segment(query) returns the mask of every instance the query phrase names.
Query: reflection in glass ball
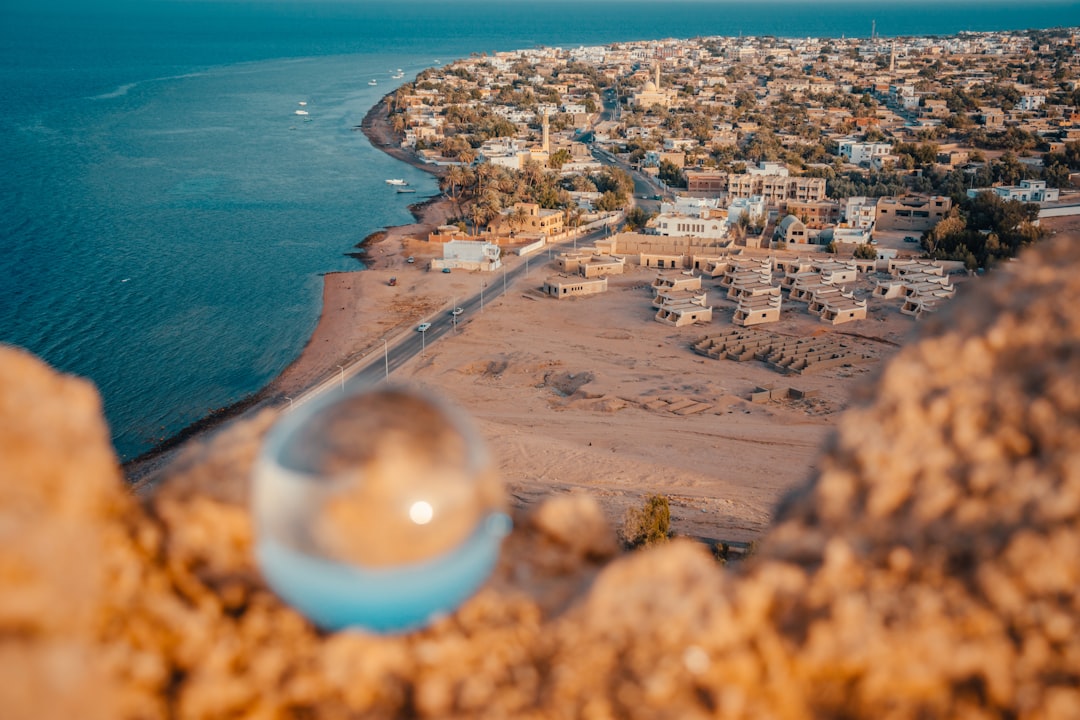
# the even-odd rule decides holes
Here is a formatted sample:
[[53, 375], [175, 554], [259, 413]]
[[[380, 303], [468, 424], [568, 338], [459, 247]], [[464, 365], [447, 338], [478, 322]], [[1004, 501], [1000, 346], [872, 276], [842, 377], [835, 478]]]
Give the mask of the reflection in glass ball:
[[433, 617], [453, 610], [482, 584], [494, 566], [502, 537], [509, 531], [509, 520], [502, 510], [504, 495], [480, 442], [464, 418], [430, 397], [400, 388], [391, 387], [313, 401], [282, 417], [267, 435], [255, 468], [253, 495], [259, 564], [269, 584], [280, 596], [325, 629], [355, 626], [380, 631], [400, 631], [422, 626]]

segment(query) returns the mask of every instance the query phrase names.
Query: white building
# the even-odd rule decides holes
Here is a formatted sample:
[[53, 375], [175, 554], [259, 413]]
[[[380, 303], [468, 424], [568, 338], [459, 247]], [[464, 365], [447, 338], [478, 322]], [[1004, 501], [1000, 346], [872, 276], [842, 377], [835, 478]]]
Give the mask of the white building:
[[727, 232], [727, 221], [719, 217], [703, 217], [699, 215], [687, 215], [675, 213], [666, 214], [662, 213], [655, 218], [651, 224], [655, 228], [658, 235], [677, 237], [695, 237], [716, 240], [724, 238]]
[[862, 229], [872, 228], [875, 222], [876, 214], [877, 199], [860, 196], [848, 197], [843, 207], [843, 219], [850, 226]]
[[968, 197], [975, 198], [980, 192], [992, 191], [1004, 200], [1016, 200], [1022, 202], [1053, 202], [1058, 200], [1060, 195], [1059, 189], [1046, 187], [1046, 182], [1039, 180], [1022, 180], [1018, 186], [999, 186], [988, 189], [983, 188], [969, 189], [967, 193]]
[[454, 269], [486, 271], [494, 271], [501, 267], [501, 254], [500, 249], [497, 245], [483, 241], [463, 240], [451, 240], [443, 245], [443, 259], [432, 259], [431, 270]]
[[1031, 112], [1039, 109], [1046, 103], [1046, 96], [1042, 95], [1024, 95], [1016, 104], [1015, 109], [1019, 111]]
[[751, 175], [757, 175], [781, 177], [788, 177], [790, 173], [788, 169], [784, 163], [772, 161], [762, 161], [756, 166], [747, 166], [746, 170], [746, 174]]
[[764, 222], [766, 215], [766, 205], [763, 197], [759, 195], [755, 195], [748, 198], [735, 198], [728, 208], [728, 223], [734, 225], [738, 222], [741, 215], [745, 214], [753, 221], [757, 221]]
[[669, 214], [676, 213], [686, 215], [700, 215], [709, 211], [720, 209], [719, 198], [699, 198], [677, 195], [674, 201], [662, 201], [660, 209], [660, 214]]
[[893, 146], [889, 143], [872, 142], [844, 141], [839, 143], [839, 154], [853, 164], [859, 165], [868, 164], [876, 157], [890, 154]]

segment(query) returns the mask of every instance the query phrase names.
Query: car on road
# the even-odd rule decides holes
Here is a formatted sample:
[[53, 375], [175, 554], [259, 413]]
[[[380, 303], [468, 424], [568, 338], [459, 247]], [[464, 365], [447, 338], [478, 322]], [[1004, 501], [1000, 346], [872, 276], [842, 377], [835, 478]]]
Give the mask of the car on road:
[[450, 314], [455, 317], [461, 315], [463, 312], [463, 308], [459, 307], [456, 307], [450, 311]]
[[427, 331], [431, 327], [431, 323], [425, 322], [417, 326], [416, 330], [423, 333]]
[[902, 239], [906, 243], [916, 243], [920, 241], [916, 238], [912, 236], [907, 236]]
[[448, 267], [446, 267], [442, 269], [442, 273], [449, 274], [451, 273], [451, 269]]

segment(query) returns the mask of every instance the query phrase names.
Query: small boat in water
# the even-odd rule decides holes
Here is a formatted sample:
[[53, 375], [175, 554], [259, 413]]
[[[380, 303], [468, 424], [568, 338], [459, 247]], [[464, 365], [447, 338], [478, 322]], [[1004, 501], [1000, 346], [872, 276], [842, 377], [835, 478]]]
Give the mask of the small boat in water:
[[415, 189], [404, 187], [398, 187], [396, 191], [398, 193], [415, 193], [416, 191]]
[[294, 114], [302, 116], [306, 116], [309, 115], [309, 112], [305, 110], [301, 109], [294, 110]]
[[377, 80], [374, 79], [370, 79], [368, 83], [369, 86], [373, 86], [377, 85]]
[[401, 179], [385, 179], [386, 184], [394, 186], [406, 186], [409, 184], [405, 180]]

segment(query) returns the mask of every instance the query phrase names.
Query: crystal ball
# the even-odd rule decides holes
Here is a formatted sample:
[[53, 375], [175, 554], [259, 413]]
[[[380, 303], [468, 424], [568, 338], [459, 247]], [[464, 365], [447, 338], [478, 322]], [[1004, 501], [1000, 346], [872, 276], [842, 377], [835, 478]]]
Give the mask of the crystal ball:
[[491, 573], [511, 523], [504, 510], [505, 493], [488, 460], [484, 446], [462, 414], [428, 394], [401, 387], [385, 387], [363, 392], [330, 394], [285, 413], [268, 432], [255, 463], [252, 492], [257, 562], [268, 584], [280, 597], [328, 631], [354, 626], [378, 632], [402, 632], [422, 627], [438, 616], [449, 613], [473, 594]]

